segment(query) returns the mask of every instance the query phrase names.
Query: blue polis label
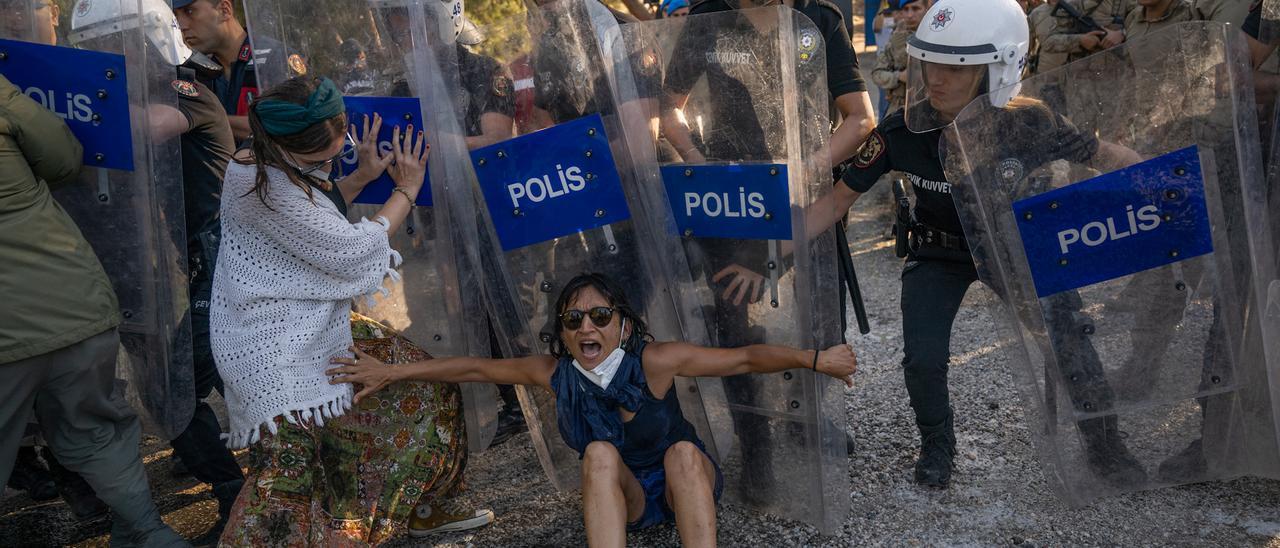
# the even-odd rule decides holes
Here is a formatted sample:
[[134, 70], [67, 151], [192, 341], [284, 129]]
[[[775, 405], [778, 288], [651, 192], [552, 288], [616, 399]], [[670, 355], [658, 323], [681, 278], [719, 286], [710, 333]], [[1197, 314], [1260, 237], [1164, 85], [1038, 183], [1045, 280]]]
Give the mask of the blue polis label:
[[792, 235], [790, 204], [786, 166], [782, 164], [675, 165], [662, 166], [661, 171], [667, 194], [678, 229], [684, 235], [694, 237], [770, 240], [790, 240]]
[[545, 241], [626, 220], [630, 215], [601, 117], [597, 113], [479, 149], [471, 153], [476, 174], [503, 250], [508, 251]]
[[1038, 296], [1043, 297], [1117, 278], [1213, 252], [1211, 228], [1205, 197], [1203, 174], [1197, 147], [1192, 146], [1113, 172], [1021, 200], [1012, 205]]
[[[371, 124], [375, 113], [381, 116], [382, 123], [378, 136], [379, 149], [381, 154], [391, 154], [392, 148], [391, 142], [395, 126], [399, 125], [403, 134], [409, 124], [413, 125], [415, 133], [424, 127], [418, 98], [384, 97], [344, 97], [349, 124], [355, 124], [358, 131], [363, 131], [364, 117], [368, 116]], [[385, 173], [367, 185], [352, 202], [367, 204], [384, 204], [391, 196], [396, 183]], [[339, 168], [340, 175], [345, 176], [355, 171], [359, 167], [356, 151], [349, 146], [345, 150]], [[429, 175], [425, 175], [424, 184], [416, 199], [417, 205], [430, 207], [432, 203]], [[364, 136], [352, 134], [352, 138], [360, 138]]]
[[85, 166], [132, 171], [134, 167], [133, 144], [125, 63], [124, 55], [0, 39], [0, 72], [27, 96], [63, 118], [83, 147]]

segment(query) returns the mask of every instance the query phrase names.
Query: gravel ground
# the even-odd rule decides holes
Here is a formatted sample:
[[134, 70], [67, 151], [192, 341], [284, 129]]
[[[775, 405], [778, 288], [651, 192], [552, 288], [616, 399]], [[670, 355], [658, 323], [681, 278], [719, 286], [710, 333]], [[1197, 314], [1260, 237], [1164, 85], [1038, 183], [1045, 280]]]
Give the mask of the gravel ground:
[[[855, 257], [873, 326], [872, 334], [852, 338], [862, 364], [846, 401], [858, 450], [850, 461], [850, 512], [838, 537], [820, 535], [813, 527], [722, 505], [718, 521], [720, 542], [725, 546], [970, 545], [1074, 546], [1079, 545], [1195, 545], [1280, 547], [1280, 482], [1248, 478], [1108, 498], [1082, 509], [1068, 509], [1052, 495], [1037, 464], [1009, 372], [989, 354], [968, 351], [989, 344], [991, 319], [977, 305], [992, 296], [985, 291], [972, 291], [955, 325], [951, 379], [959, 444], [958, 469], [948, 492], [925, 491], [913, 485], [910, 476], [917, 440], [901, 375], [901, 325], [897, 318], [900, 262], [892, 256], [891, 243], [880, 238], [883, 190], [875, 190], [855, 210], [849, 241], [861, 252]], [[527, 437], [516, 438], [499, 448], [474, 457], [469, 468], [469, 502], [494, 509], [497, 522], [475, 533], [446, 535], [421, 540], [401, 538], [393, 545], [480, 546], [554, 546], [582, 544], [584, 537], [577, 493], [556, 493], [542, 475]], [[106, 545], [107, 521], [78, 524], [61, 501], [36, 505], [24, 494], [9, 489], [0, 500], [0, 546], [79, 544]], [[216, 507], [206, 487], [169, 476], [169, 448], [151, 437], [143, 446], [155, 497], [168, 522], [189, 538], [201, 534], [212, 522]], [[629, 537], [634, 546], [670, 546], [679, 543], [674, 527], [665, 526]]]

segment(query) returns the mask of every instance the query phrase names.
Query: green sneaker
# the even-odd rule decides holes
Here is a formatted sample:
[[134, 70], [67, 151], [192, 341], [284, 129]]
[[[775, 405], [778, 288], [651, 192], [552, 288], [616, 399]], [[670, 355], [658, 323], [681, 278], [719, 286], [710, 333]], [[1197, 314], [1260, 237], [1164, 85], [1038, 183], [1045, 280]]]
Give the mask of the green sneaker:
[[462, 508], [454, 501], [441, 501], [437, 500], [427, 504], [420, 504], [415, 507], [408, 524], [409, 535], [416, 538], [438, 533], [463, 531], [477, 528], [487, 525], [493, 521], [494, 515], [492, 511], [487, 509], [479, 509], [468, 511]]

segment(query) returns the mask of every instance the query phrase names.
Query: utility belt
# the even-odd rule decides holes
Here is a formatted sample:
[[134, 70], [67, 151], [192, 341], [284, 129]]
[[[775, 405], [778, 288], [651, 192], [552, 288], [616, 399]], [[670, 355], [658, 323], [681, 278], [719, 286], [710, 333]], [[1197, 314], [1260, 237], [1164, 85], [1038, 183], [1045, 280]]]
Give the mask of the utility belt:
[[909, 228], [909, 247], [912, 252], [917, 253], [922, 249], [931, 247], [945, 250], [960, 251], [966, 253], [970, 251], [964, 236], [944, 231], [915, 220]]

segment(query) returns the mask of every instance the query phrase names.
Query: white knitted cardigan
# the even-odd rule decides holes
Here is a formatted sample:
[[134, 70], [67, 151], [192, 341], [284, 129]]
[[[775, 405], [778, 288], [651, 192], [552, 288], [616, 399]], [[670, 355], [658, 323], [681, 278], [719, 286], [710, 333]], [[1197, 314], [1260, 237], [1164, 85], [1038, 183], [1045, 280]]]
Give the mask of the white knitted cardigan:
[[213, 284], [210, 314], [211, 347], [225, 387], [230, 420], [229, 447], [241, 449], [259, 440], [262, 426], [276, 433], [275, 417], [282, 416], [295, 424], [298, 417], [322, 426], [325, 419], [342, 415], [351, 407], [352, 391], [349, 384], [330, 385], [325, 372], [334, 356], [349, 356], [351, 299], [388, 291], [382, 285], [385, 276], [397, 281], [400, 255], [389, 247], [388, 220], [349, 222], [328, 198], [315, 191], [313, 202], [278, 169], [268, 168], [270, 209], [252, 191], [257, 167], [231, 161], [226, 172], [221, 202], [222, 237]]

